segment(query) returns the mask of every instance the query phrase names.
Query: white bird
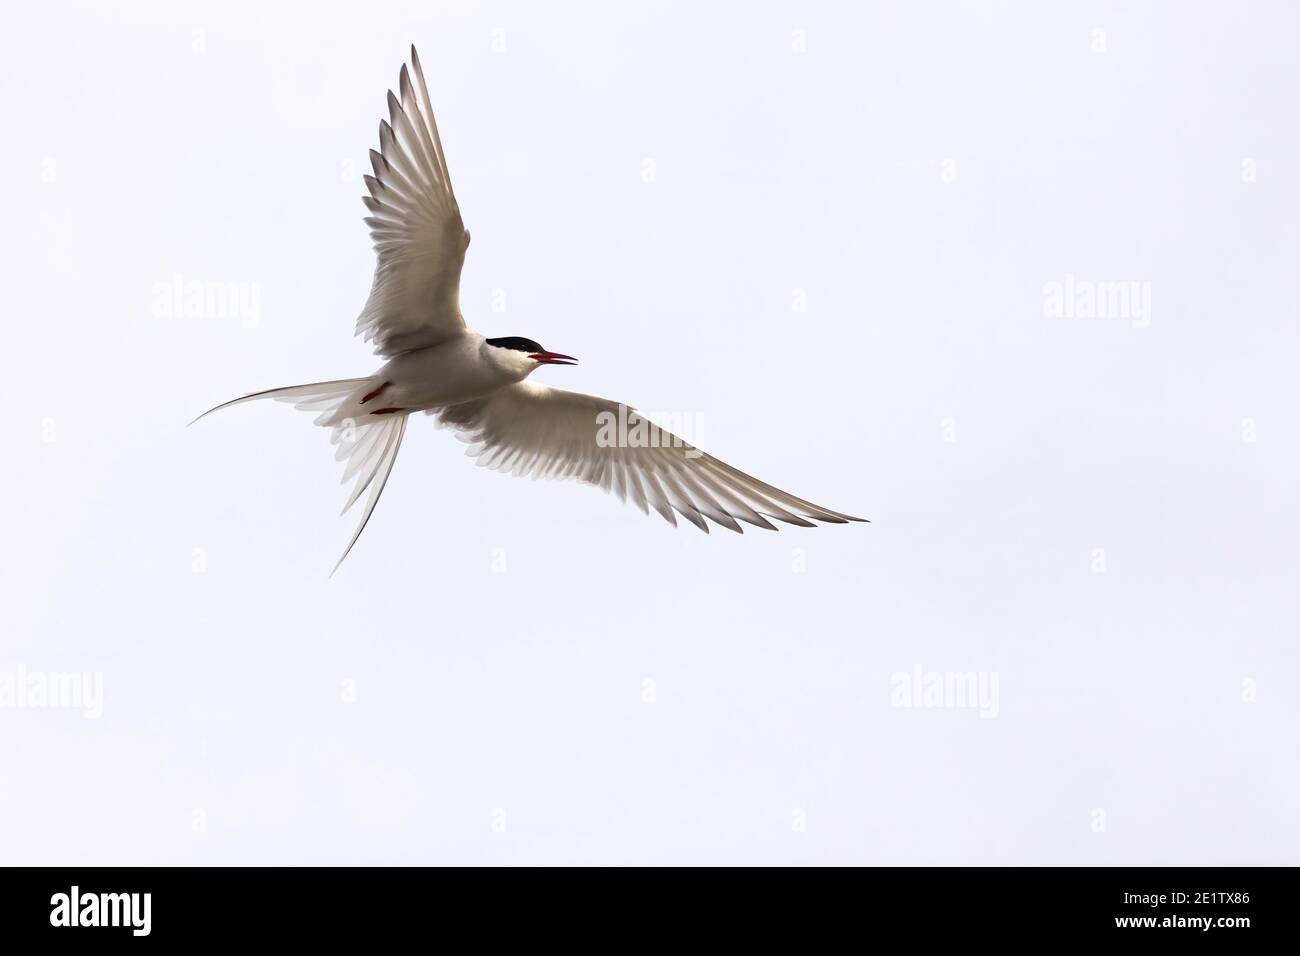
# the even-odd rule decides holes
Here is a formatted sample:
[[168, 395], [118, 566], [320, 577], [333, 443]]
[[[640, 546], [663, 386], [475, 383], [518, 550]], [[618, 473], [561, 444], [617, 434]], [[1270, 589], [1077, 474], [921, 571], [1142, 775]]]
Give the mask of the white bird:
[[823, 508], [758, 480], [698, 450], [616, 402], [526, 381], [541, 365], [572, 365], [577, 360], [522, 337], [487, 338], [466, 326], [459, 304], [459, 280], [469, 240], [456, 199], [418, 56], [411, 47], [413, 82], [405, 64], [399, 74], [399, 96], [388, 91], [389, 120], [379, 122], [379, 151], [369, 151], [375, 175], [363, 177], [370, 194], [362, 197], [378, 260], [371, 291], [356, 327], [388, 362], [369, 377], [321, 382], [257, 392], [222, 404], [200, 415], [261, 398], [285, 401], [319, 414], [314, 423], [331, 428], [338, 461], [346, 460], [343, 480], [357, 479], [344, 513], [369, 489], [362, 519], [334, 570], [342, 563], [366, 526], [392, 470], [411, 413], [423, 411], [458, 433], [480, 465], [536, 478], [575, 479], [632, 500], [645, 514], [651, 507], [675, 527], [674, 510], [707, 533], [706, 519], [740, 533], [740, 521], [775, 531], [768, 518], [813, 528], [813, 520], [837, 523], [865, 520]]

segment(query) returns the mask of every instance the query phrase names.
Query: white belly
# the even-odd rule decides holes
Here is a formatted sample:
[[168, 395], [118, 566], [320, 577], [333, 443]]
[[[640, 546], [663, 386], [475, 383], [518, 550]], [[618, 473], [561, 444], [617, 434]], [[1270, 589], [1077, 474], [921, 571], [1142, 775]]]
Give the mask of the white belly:
[[464, 402], [482, 397], [518, 379], [484, 359], [480, 336], [469, 334], [437, 346], [395, 356], [374, 377], [377, 382], [388, 382], [387, 388], [375, 400], [377, 408], [395, 408], [416, 411]]

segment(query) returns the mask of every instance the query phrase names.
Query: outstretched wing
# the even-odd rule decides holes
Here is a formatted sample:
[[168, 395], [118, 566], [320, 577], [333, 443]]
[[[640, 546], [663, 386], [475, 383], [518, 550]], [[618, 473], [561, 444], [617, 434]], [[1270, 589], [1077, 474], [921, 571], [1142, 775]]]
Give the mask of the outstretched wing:
[[696, 449], [670, 433], [652, 426], [634, 410], [602, 398], [552, 388], [525, 381], [501, 389], [486, 398], [430, 412], [471, 445], [469, 452], [482, 466], [533, 478], [573, 478], [631, 500], [646, 514], [651, 507], [675, 526], [674, 510], [707, 533], [706, 518], [737, 532], [743, 531], [736, 519], [775, 531], [767, 517], [811, 528], [813, 520], [837, 523], [864, 520], [822, 508], [756, 479]]
[[404, 64], [399, 77], [399, 97], [388, 91], [389, 120], [380, 122], [380, 151], [369, 151], [375, 175], [364, 177], [370, 195], [362, 198], [371, 213], [366, 219], [378, 256], [370, 297], [357, 321], [357, 330], [384, 356], [437, 344], [466, 328], [459, 306], [459, 281], [469, 240], [456, 202], [418, 55], [413, 46], [410, 53], [415, 80], [414, 86]]

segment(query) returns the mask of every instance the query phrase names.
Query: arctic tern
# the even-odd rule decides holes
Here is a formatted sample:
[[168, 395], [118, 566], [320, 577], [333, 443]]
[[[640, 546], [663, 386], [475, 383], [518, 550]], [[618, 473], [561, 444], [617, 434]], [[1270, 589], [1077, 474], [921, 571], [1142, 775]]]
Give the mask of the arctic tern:
[[[371, 290], [356, 328], [387, 362], [371, 376], [271, 389], [230, 400], [200, 415], [261, 398], [285, 401], [318, 413], [315, 423], [331, 429], [337, 460], [346, 461], [343, 480], [357, 479], [344, 513], [369, 489], [362, 519], [334, 570], [343, 562], [363, 531], [385, 487], [412, 413], [423, 411], [458, 433], [480, 465], [532, 478], [573, 479], [605, 489], [676, 525], [675, 511], [707, 533], [706, 519], [740, 533], [740, 521], [775, 531], [768, 517], [801, 526], [865, 520], [818, 506], [758, 480], [698, 450], [616, 402], [527, 381], [541, 365], [573, 365], [577, 360], [520, 336], [488, 338], [468, 328], [460, 310], [459, 281], [471, 234], [464, 228], [417, 52], [412, 46], [410, 69], [402, 65], [397, 94], [387, 92], [389, 119], [379, 122], [379, 150], [369, 152], [374, 174], [363, 177], [369, 194], [362, 197], [378, 260]], [[623, 424], [613, 441], [606, 426], [614, 418]]]

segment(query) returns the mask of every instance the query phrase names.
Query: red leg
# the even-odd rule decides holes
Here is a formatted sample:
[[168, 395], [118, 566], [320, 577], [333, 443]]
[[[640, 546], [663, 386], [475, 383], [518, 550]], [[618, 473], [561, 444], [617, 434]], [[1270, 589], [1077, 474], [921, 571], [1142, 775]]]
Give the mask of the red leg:
[[391, 383], [385, 382], [361, 398], [359, 404], [364, 404], [381, 394]]

